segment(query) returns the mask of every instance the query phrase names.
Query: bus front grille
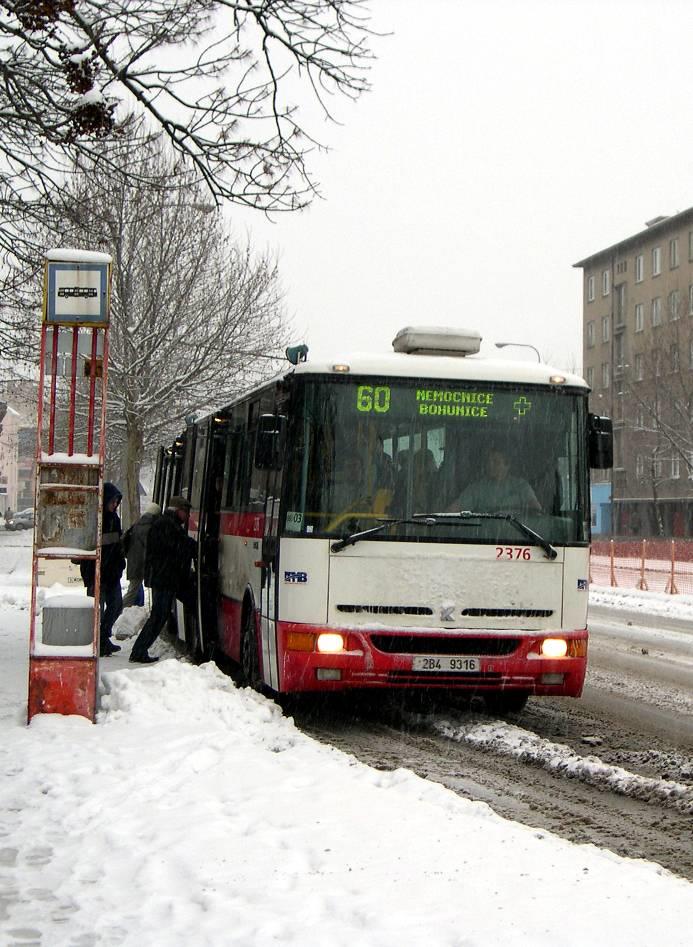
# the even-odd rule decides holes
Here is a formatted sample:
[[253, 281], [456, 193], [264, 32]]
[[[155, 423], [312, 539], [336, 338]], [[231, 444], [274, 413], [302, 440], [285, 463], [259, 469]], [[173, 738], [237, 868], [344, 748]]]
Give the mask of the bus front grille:
[[354, 614], [364, 613], [369, 614], [408, 615], [433, 615], [433, 610], [429, 607], [420, 606], [361, 604], [338, 604], [336, 607], [339, 612]]
[[466, 608], [461, 611], [462, 616], [474, 617], [515, 618], [548, 618], [554, 614], [553, 609], [535, 609], [513, 608]]
[[513, 653], [519, 647], [520, 639], [500, 637], [450, 637], [435, 635], [397, 635], [375, 634], [370, 636], [370, 641], [374, 648], [384, 653], [411, 654], [462, 655], [475, 655], [506, 656]]

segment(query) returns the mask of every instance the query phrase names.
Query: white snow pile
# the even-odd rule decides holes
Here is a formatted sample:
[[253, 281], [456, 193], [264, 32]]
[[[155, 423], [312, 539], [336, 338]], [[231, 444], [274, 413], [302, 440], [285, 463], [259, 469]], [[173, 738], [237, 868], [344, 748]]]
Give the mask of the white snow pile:
[[549, 741], [519, 727], [501, 722], [478, 724], [442, 721], [434, 723], [434, 728], [450, 739], [483, 748], [538, 765], [545, 769], [626, 795], [648, 801], [668, 804], [683, 812], [693, 814], [693, 786], [682, 784], [672, 780], [654, 779], [631, 773], [622, 768], [605, 763], [596, 756], [584, 757], [576, 754], [567, 746]]
[[589, 605], [596, 605], [616, 610], [626, 610], [632, 612], [639, 612], [649, 616], [667, 616], [681, 618], [690, 618], [693, 614], [693, 596], [678, 594], [673, 595], [665, 592], [647, 592], [626, 588], [600, 586], [590, 585], [589, 596]]
[[[646, 862], [629, 861], [590, 846], [579, 846], [499, 818], [485, 804], [470, 802], [405, 770], [381, 773], [302, 735], [271, 701], [237, 687], [211, 664], [199, 668], [170, 659], [150, 668], [105, 672], [102, 710], [96, 727], [77, 717], [37, 716], [30, 727], [4, 724], [0, 892], [5, 912], [0, 921], [6, 944], [77, 945], [262, 945], [267, 944], [456, 945], [601, 943], [654, 944], [667, 924], [667, 944], [689, 944], [688, 918], [693, 910], [693, 886]], [[591, 905], [565, 923], [566, 905]]]

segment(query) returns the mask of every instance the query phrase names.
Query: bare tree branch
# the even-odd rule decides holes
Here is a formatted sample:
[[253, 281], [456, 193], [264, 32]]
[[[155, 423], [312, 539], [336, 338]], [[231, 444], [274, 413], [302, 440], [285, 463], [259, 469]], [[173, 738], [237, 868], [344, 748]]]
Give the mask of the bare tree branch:
[[222, 215], [210, 204], [206, 193], [189, 172], [176, 172], [174, 160], [163, 155], [160, 144], [152, 143], [143, 153], [139, 146], [133, 150], [131, 177], [79, 174], [64, 193], [61, 212], [54, 221], [55, 241], [62, 245], [84, 245], [111, 253], [114, 259], [109, 363], [108, 424], [111, 469], [125, 482], [126, 512], [138, 509], [137, 484], [148, 449], [175, 435], [187, 415], [208, 411], [229, 400], [272, 370], [272, 361], [250, 353], [276, 354], [278, 367], [288, 334], [275, 260], [236, 243]]
[[145, 4], [117, 0], [0, 0], [0, 187], [6, 201], [26, 199], [26, 187], [40, 197], [58, 183], [77, 153], [92, 156], [94, 140], [114, 138], [138, 116], [146, 116], [149, 128], [164, 135], [216, 202], [230, 201], [269, 211], [290, 210], [308, 203], [317, 190], [304, 161], [316, 143], [308, 128], [311, 121], [298, 118], [312, 100], [330, 117], [332, 96], [357, 97], [367, 89], [369, 19], [364, 0], [161, 0]]

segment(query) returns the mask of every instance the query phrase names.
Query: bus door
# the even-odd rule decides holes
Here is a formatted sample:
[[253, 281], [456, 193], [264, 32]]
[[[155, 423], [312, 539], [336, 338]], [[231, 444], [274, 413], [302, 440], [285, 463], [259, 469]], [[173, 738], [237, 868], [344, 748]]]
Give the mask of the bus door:
[[166, 472], [166, 453], [164, 447], [158, 447], [154, 483], [152, 494], [152, 500], [160, 505], [163, 494]]
[[195, 566], [197, 579], [193, 595], [185, 604], [185, 639], [187, 647], [198, 654], [209, 656], [217, 633], [218, 569], [219, 529], [221, 493], [225, 447], [223, 429], [225, 423], [222, 418], [211, 417], [198, 425], [192, 469], [192, 480], [189, 497], [192, 507], [189, 528], [197, 543]]
[[260, 598], [262, 664], [264, 681], [274, 689], [279, 687], [276, 627], [278, 594], [277, 576], [279, 552], [280, 501], [282, 478], [285, 417], [277, 414], [260, 415], [256, 446], [255, 465], [267, 473], [264, 514], [264, 527], [262, 543], [262, 574]]

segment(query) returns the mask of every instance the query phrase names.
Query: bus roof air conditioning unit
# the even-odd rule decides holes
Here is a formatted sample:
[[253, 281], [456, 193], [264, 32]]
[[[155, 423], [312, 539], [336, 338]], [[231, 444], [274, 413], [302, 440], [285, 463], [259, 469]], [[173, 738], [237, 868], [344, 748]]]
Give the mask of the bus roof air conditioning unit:
[[431, 355], [462, 356], [476, 354], [480, 351], [481, 335], [477, 330], [465, 329], [454, 329], [446, 327], [407, 327], [400, 330], [395, 337], [392, 344], [395, 352], [410, 354]]

